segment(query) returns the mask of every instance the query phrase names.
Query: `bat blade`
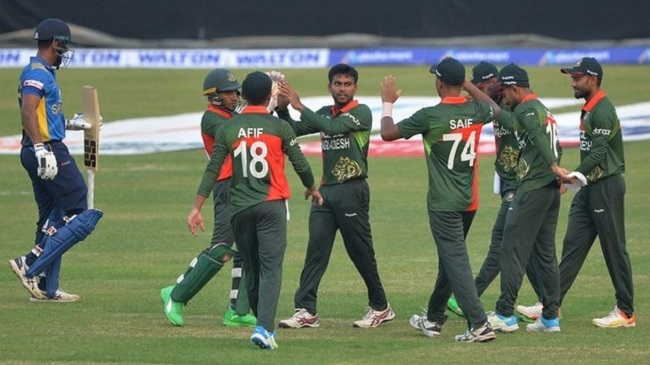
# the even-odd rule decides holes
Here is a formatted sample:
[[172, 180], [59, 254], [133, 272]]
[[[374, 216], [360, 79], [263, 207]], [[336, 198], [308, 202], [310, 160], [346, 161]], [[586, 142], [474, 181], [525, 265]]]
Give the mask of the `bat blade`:
[[87, 188], [88, 186], [87, 202], [88, 208], [94, 208], [94, 180], [95, 174], [98, 168], [98, 163], [100, 140], [100, 115], [97, 91], [94, 87], [90, 86], [82, 86], [83, 111], [85, 120], [91, 123], [91, 128], [84, 131], [84, 163], [87, 173]]
[[92, 169], [93, 171], [97, 171], [98, 167], [100, 127], [100, 115], [97, 91], [93, 86], [83, 86], [82, 89], [83, 107], [84, 119], [91, 123], [92, 127], [90, 129], [84, 130], [84, 166], [88, 169]]

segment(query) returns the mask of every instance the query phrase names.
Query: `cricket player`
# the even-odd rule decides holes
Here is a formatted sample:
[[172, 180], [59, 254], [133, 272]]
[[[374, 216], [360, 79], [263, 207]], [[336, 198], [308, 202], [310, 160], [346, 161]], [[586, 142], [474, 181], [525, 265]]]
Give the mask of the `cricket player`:
[[[569, 68], [562, 68], [561, 72], [570, 75], [575, 98], [585, 98], [585, 104], [581, 110], [580, 127], [580, 163], [573, 174], [583, 187], [575, 195], [570, 208], [568, 226], [563, 243], [562, 256], [560, 267], [560, 305], [574, 282], [597, 236], [598, 237], [609, 274], [615, 290], [616, 305], [613, 311], [603, 318], [596, 318], [591, 322], [598, 327], [609, 328], [634, 327], [636, 320], [633, 303], [634, 294], [632, 272], [626, 244], [624, 217], [624, 202], [626, 187], [624, 178], [625, 164], [621, 125], [614, 107], [601, 86], [603, 75], [602, 67], [595, 58], [585, 57]], [[518, 311], [531, 317], [540, 316], [541, 306], [540, 303], [530, 307], [521, 307]]]
[[[30, 300], [44, 302], [73, 302], [79, 299], [79, 295], [66, 293], [59, 288], [59, 275], [62, 255], [74, 245], [89, 235], [103, 215], [101, 211], [87, 208], [87, 184], [63, 141], [66, 135], [66, 129], [88, 129], [92, 125], [79, 116], [67, 121], [64, 115], [61, 92], [56, 79], [56, 71], [62, 66], [66, 68], [75, 52], [68, 47], [72, 42], [70, 27], [60, 19], [50, 18], [44, 20], [36, 27], [33, 38], [38, 42], [38, 53], [21, 72], [18, 89], [19, 103], [22, 121], [21, 162], [30, 178], [38, 211], [34, 248], [28, 254], [9, 261], [11, 268], [31, 296]], [[46, 279], [39, 285], [40, 275], [45, 275]]]
[[[233, 267], [231, 271], [232, 284], [230, 294], [230, 302], [223, 317], [223, 324], [232, 327], [256, 325], [256, 319], [251, 313], [242, 268], [242, 256], [240, 252], [232, 250], [234, 239], [230, 222], [232, 218], [229, 193], [232, 171], [232, 160], [228, 154], [213, 189], [214, 225], [210, 245], [191, 261], [187, 271], [178, 277], [176, 285], [166, 287], [161, 290], [161, 298], [163, 302], [165, 315], [172, 324], [178, 326], [184, 326], [183, 313], [186, 305], [222, 268], [226, 258], [233, 257]], [[237, 113], [235, 111], [240, 102], [239, 98], [241, 85], [234, 74], [228, 70], [219, 68], [211, 71], [205, 76], [203, 84], [203, 94], [208, 101], [207, 108], [202, 117], [201, 126], [201, 135], [208, 158], [212, 155], [216, 131]]]
[[[392, 116], [392, 107], [402, 92], [397, 89], [394, 76], [388, 76], [381, 82], [381, 95], [383, 106], [381, 125], [381, 135], [384, 140], [391, 141], [403, 138], [407, 139], [417, 134], [422, 134], [429, 176], [429, 185], [427, 200], [430, 226], [438, 253], [438, 276], [425, 314], [411, 316], [410, 324], [428, 337], [440, 337], [442, 326], [446, 321], [445, 308], [453, 290], [455, 297], [468, 319], [468, 329], [465, 333], [455, 336], [455, 340], [461, 342], [487, 342], [496, 338], [479, 299], [474, 283], [465, 241], [478, 207], [477, 155], [476, 150], [483, 125], [491, 122], [500, 114], [500, 108], [494, 101], [465, 79], [465, 68], [459, 60], [449, 57], [429, 69], [435, 76], [435, 87], [442, 101], [437, 105], [423, 108], [395, 125]], [[466, 89], [475, 100], [469, 100], [461, 94], [462, 88]]]
[[[470, 80], [476, 87], [499, 104], [502, 110], [498, 118], [494, 120], [493, 125], [496, 150], [494, 192], [501, 197], [501, 203], [492, 230], [490, 244], [487, 255], [474, 279], [479, 298], [500, 273], [500, 264], [501, 244], [507, 212], [516, 194], [517, 182], [516, 168], [519, 151], [519, 147], [515, 129], [510, 128], [514, 122], [512, 113], [506, 110], [507, 106], [501, 103], [501, 91], [495, 91], [494, 87], [497, 82], [498, 70], [493, 64], [483, 61], [472, 68], [472, 76]], [[539, 298], [542, 293], [538, 293], [537, 276], [534, 264], [537, 260], [531, 260], [526, 271], [533, 288]], [[450, 297], [446, 307], [458, 316], [465, 317], [463, 311], [458, 305], [454, 297]]]
[[[369, 308], [363, 318], [353, 322], [353, 327], [364, 328], [373, 328], [396, 317], [388, 301], [378, 271], [372, 240], [369, 212], [370, 190], [367, 182], [368, 170], [367, 158], [372, 120], [370, 109], [353, 98], [358, 86], [358, 71], [347, 64], [337, 64], [328, 71], [328, 87], [335, 104], [325, 106], [314, 112], [302, 104], [298, 95], [288, 82], [282, 83], [278, 103], [278, 115], [289, 122], [298, 136], [320, 132], [323, 160], [323, 171], [320, 190], [325, 202], [322, 206], [312, 206], [309, 218], [309, 239], [299, 287], [294, 296], [294, 313], [290, 318], [280, 321], [279, 326], [285, 328], [319, 327], [320, 323], [317, 311], [317, 291], [328, 265], [337, 231], [340, 231], [347, 253], [364, 281], [368, 294]], [[287, 109], [289, 103], [300, 115], [300, 121], [292, 120]]]
[[501, 293], [496, 305], [496, 309], [488, 318], [493, 328], [500, 332], [513, 332], [519, 329], [517, 318], [514, 315], [514, 307], [526, 268], [532, 255], [539, 263], [539, 280], [544, 306], [543, 315], [534, 323], [527, 325], [527, 331], [536, 332], [559, 332], [560, 328], [558, 315], [559, 301], [559, 276], [555, 248], [555, 238], [560, 202], [560, 194], [558, 177], [564, 181], [568, 181], [567, 171], [559, 167], [561, 152], [557, 135], [557, 125], [552, 114], [538, 99], [531, 89], [527, 71], [514, 64], [510, 64], [501, 69], [497, 82], [503, 96], [504, 103], [512, 107], [517, 124], [516, 128], [520, 149], [517, 167], [517, 193], [509, 207], [504, 226], [501, 254]]
[[233, 232], [247, 271], [248, 294], [252, 310], [257, 319], [257, 324], [251, 337], [251, 342], [263, 349], [277, 349], [274, 327], [275, 318], [282, 280], [282, 264], [286, 247], [286, 225], [287, 211], [286, 200], [291, 196], [284, 169], [286, 155], [301, 179], [302, 184], [306, 187], [305, 198], [312, 197], [314, 204], [322, 205], [322, 198], [315, 185], [311, 169], [300, 149], [295, 134], [289, 124], [268, 113], [267, 107], [271, 98], [271, 79], [264, 73], [257, 71], [247, 75], [242, 85], [242, 96], [248, 102], [241, 115], [234, 117], [220, 128], [216, 136], [214, 150], [198, 190], [195, 202], [188, 216], [187, 221], [190, 232], [196, 235], [198, 226], [204, 230], [204, 221], [200, 209], [212, 190], [216, 179], [220, 174], [227, 156], [231, 155], [233, 171], [230, 188]]

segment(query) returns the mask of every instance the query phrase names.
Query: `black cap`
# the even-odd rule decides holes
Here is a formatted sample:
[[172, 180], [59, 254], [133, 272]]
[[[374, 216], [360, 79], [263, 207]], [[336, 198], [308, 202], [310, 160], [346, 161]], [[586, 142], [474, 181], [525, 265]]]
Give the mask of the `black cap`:
[[258, 105], [264, 101], [271, 93], [272, 81], [268, 75], [259, 71], [254, 71], [246, 76], [242, 84], [242, 93], [243, 97], [253, 104]]
[[473, 84], [477, 84], [488, 80], [494, 78], [498, 77], [498, 72], [497, 68], [493, 64], [483, 61], [480, 62], [480, 63], [473, 67], [472, 71], [472, 75], [470, 80]]
[[513, 86], [515, 85], [521, 87], [530, 87], [529, 79], [526, 71], [513, 63], [511, 63], [501, 69], [497, 78], [497, 83], [491, 89], [495, 91], [501, 90], [506, 87]]
[[431, 66], [429, 72], [435, 75], [444, 83], [453, 86], [458, 86], [462, 85], [465, 79], [465, 68], [461, 62], [451, 57], [447, 57], [440, 62], [436, 65]]
[[573, 75], [583, 75], [594, 76], [601, 80], [602, 80], [603, 76], [603, 71], [601, 66], [595, 58], [588, 57], [584, 57], [576, 63], [573, 67], [569, 68], [562, 68], [561, 71], [563, 73]]
[[63, 41], [67, 43], [72, 43], [70, 29], [68, 25], [63, 21], [59, 19], [55, 18], [49, 18], [42, 21], [36, 28], [34, 34], [33, 39], [40, 41], [47, 40], [59, 40]]

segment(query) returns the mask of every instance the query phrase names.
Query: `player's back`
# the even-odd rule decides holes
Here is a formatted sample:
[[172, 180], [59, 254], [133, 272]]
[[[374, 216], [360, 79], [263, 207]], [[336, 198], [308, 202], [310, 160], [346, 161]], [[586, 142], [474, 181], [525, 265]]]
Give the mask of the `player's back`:
[[232, 202], [234, 210], [238, 211], [265, 201], [285, 199], [290, 198], [290, 191], [284, 171], [285, 161], [285, 146], [293, 139], [291, 134], [287, 131], [292, 129], [288, 123], [268, 114], [264, 109], [263, 113], [252, 112], [249, 107], [247, 111], [234, 117], [219, 130], [217, 138], [224, 141], [229, 148], [233, 163], [233, 173], [231, 189]]

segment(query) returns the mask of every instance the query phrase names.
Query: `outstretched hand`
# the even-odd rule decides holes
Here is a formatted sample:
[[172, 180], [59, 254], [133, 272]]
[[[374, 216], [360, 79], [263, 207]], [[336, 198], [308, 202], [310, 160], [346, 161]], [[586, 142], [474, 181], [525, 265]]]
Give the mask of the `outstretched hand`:
[[297, 111], [301, 112], [305, 108], [301, 101], [299, 96], [290, 84], [285, 80], [280, 83], [280, 90], [279, 95], [287, 98], [292, 107]]
[[381, 98], [382, 102], [395, 103], [401, 95], [403, 91], [402, 89], [397, 89], [396, 79], [393, 75], [389, 75], [384, 78], [384, 80], [380, 82], [380, 86]]

